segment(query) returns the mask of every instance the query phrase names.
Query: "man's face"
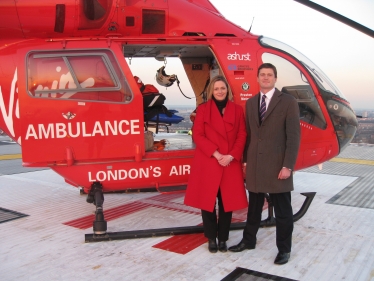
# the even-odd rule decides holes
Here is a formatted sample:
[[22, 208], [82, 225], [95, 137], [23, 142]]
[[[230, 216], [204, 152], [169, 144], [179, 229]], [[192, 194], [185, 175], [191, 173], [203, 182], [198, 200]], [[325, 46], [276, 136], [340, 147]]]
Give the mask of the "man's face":
[[277, 79], [274, 74], [273, 69], [269, 68], [265, 68], [261, 69], [258, 75], [257, 80], [260, 86], [261, 91], [269, 91], [275, 87], [275, 82], [276, 84]]

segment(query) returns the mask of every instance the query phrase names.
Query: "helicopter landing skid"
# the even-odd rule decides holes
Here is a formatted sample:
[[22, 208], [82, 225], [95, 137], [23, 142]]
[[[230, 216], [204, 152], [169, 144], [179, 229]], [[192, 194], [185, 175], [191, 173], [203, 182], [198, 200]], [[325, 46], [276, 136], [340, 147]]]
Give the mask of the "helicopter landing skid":
[[[97, 233], [95, 230], [95, 220], [94, 223], [94, 234], [85, 234], [85, 243], [118, 240], [140, 238], [147, 238], [165, 236], [182, 235], [187, 234], [204, 233], [203, 226], [196, 226], [176, 227], [172, 228], [152, 229], [139, 230], [129, 231], [115, 232]], [[300, 193], [306, 197], [303, 204], [300, 209], [297, 213], [293, 215], [293, 220], [295, 222], [305, 215], [316, 193], [317, 192], [311, 192], [307, 193]], [[268, 227], [275, 226], [275, 219], [273, 215], [273, 206], [270, 200], [269, 196], [265, 196], [268, 203], [268, 218], [261, 221], [260, 227]], [[239, 223], [231, 223], [230, 230], [235, 230], [244, 229], [246, 222], [241, 222]], [[98, 218], [96, 215], [96, 219]], [[106, 221], [105, 224], [106, 227]]]
[[94, 182], [91, 187], [91, 189], [88, 195], [87, 196], [86, 202], [89, 203], [93, 203], [96, 207], [95, 215], [95, 219], [93, 223], [93, 228], [95, 235], [101, 235], [106, 233], [107, 227], [107, 223], [104, 218], [103, 205], [104, 199], [103, 190], [102, 186], [100, 182]]

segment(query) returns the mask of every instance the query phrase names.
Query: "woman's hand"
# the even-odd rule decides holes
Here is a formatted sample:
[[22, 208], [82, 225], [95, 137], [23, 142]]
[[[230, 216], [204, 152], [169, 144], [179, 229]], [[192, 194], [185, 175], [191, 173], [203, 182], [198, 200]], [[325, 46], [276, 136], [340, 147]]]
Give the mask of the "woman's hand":
[[223, 155], [221, 154], [217, 151], [216, 150], [213, 154], [213, 158], [214, 156], [218, 161], [218, 162], [222, 159]]
[[230, 164], [232, 160], [232, 156], [230, 155], [223, 155], [221, 159], [218, 161], [220, 165], [225, 167], [229, 165]]
[[228, 166], [232, 160], [233, 159], [235, 159], [230, 155], [223, 155], [217, 151], [214, 151], [213, 156], [215, 158], [216, 158], [219, 164], [224, 167]]
[[216, 150], [213, 154], [213, 157], [215, 157], [220, 165], [225, 167], [229, 165], [233, 159], [234, 158], [230, 155], [223, 155], [221, 154], [217, 151]]

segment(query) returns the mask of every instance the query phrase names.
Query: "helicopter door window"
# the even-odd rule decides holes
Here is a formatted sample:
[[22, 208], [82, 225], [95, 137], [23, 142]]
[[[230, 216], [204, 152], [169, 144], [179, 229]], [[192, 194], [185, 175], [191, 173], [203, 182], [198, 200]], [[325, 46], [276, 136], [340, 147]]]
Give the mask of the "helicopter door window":
[[294, 65], [285, 59], [276, 55], [268, 53], [262, 53], [262, 61], [265, 62], [271, 63], [276, 66], [278, 74], [276, 85], [277, 88], [283, 92], [294, 96], [298, 102], [300, 113], [300, 120], [304, 122], [315, 126], [322, 129], [325, 129], [327, 125], [321, 109], [313, 91], [307, 79], [304, 75], [303, 72]]
[[47, 53], [31, 53], [28, 57], [28, 92], [32, 97], [41, 98], [64, 99], [73, 99], [85, 101], [118, 102], [130, 102], [132, 99], [132, 94], [129, 87], [126, 82], [123, 74], [110, 51], [103, 50], [98, 52], [81, 52]]

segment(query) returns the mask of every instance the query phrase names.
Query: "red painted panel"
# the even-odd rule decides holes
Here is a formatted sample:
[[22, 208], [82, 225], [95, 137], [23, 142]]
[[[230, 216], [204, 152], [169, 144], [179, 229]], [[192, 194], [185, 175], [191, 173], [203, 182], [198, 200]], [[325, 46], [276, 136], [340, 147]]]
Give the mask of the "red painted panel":
[[[114, 220], [115, 219], [131, 214], [149, 207], [150, 205], [145, 203], [139, 202], [134, 202], [127, 204], [123, 205], [110, 209], [104, 211], [104, 216], [106, 221]], [[81, 229], [86, 229], [93, 226], [93, 222], [96, 216], [92, 215], [88, 215], [88, 216], [83, 217], [70, 221], [64, 223], [62, 224], [66, 225]]]
[[207, 239], [202, 232], [198, 234], [178, 235], [177, 235], [163, 241], [153, 246], [154, 248], [158, 248], [164, 250], [180, 254], [185, 254], [191, 251], [205, 243]]
[[[142, 210], [149, 207], [153, 207], [175, 211], [194, 214], [198, 214], [201, 212], [197, 211], [180, 209], [174, 206], [165, 206], [153, 204], [145, 202], [138, 200], [138, 201], [127, 204], [122, 205], [111, 209], [104, 210], [104, 216], [106, 221], [110, 221]], [[92, 215], [85, 216], [74, 220], [63, 223], [63, 224], [81, 229], [86, 229], [92, 226], [95, 217], [92, 213]], [[169, 202], [172, 200], [184, 195], [179, 194], [169, 194], [165, 195], [159, 194], [144, 200], [153, 200], [163, 202]]]

